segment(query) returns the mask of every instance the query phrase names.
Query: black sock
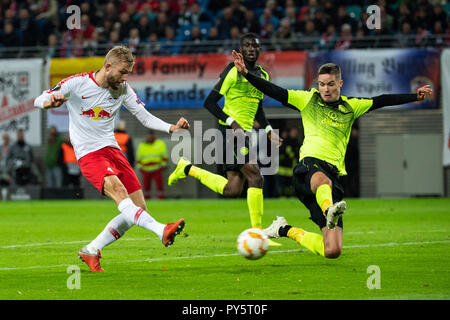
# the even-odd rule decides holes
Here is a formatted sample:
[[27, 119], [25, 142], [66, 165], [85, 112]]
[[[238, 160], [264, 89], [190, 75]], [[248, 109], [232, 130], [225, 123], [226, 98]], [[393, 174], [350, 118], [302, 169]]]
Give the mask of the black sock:
[[192, 166], [192, 164], [190, 164], [186, 166], [184, 170], [184, 172], [186, 175], [186, 177], [189, 173], [189, 171]]
[[293, 227], [290, 225], [287, 225], [280, 227], [279, 232], [278, 232], [280, 237], [287, 237], [287, 235], [288, 231]]

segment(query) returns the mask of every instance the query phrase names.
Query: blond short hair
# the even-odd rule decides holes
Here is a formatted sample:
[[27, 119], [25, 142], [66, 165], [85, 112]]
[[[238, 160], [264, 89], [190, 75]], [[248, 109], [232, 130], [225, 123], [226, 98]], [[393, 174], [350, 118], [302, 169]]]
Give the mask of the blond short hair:
[[117, 46], [115, 47], [114, 47], [109, 51], [105, 57], [105, 64], [107, 63], [122, 62], [127, 62], [130, 67], [134, 64], [134, 59], [135, 59], [131, 51], [128, 47], [124, 46]]

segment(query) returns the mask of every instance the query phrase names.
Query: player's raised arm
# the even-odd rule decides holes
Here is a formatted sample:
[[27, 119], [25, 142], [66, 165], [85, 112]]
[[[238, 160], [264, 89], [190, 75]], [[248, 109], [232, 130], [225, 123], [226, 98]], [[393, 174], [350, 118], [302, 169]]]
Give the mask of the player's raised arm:
[[256, 88], [265, 94], [282, 103], [283, 105], [288, 106], [288, 90], [280, 87], [266, 80], [256, 76], [249, 73], [245, 65], [242, 54], [237, 52], [233, 49], [232, 54], [234, 61], [234, 63], [239, 73], [240, 73]]
[[428, 84], [417, 89], [416, 93], [400, 94], [386, 94], [378, 96], [372, 98], [373, 102], [372, 107], [367, 111], [371, 111], [387, 106], [391, 106], [404, 104], [417, 101], [422, 101], [426, 98], [431, 97], [432, 93], [432, 89]]

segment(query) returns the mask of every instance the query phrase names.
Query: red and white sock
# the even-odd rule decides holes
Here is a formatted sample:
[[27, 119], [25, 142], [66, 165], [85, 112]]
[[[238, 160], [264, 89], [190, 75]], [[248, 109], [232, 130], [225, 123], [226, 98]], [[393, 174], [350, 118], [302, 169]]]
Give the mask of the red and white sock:
[[118, 208], [121, 213], [108, 223], [104, 230], [89, 244], [87, 246], [88, 251], [93, 254], [97, 253], [97, 250], [102, 250], [106, 246], [119, 239], [129, 229], [134, 225], [138, 226], [153, 232], [158, 235], [159, 239], [162, 239], [164, 229], [166, 225], [159, 223], [144, 210], [134, 204], [130, 198], [126, 198], [119, 204]]
[[106, 246], [119, 239], [127, 230], [133, 226], [123, 214], [120, 214], [114, 218], [109, 222], [105, 228], [92, 242], [87, 245], [88, 252], [92, 254], [96, 254], [98, 250], [102, 250]]
[[120, 203], [118, 207], [122, 214], [126, 216], [129, 222], [133, 224], [148, 230], [158, 235], [160, 239], [162, 239], [163, 231], [166, 225], [158, 222], [152, 217], [144, 210], [134, 204], [130, 198], [126, 198]]

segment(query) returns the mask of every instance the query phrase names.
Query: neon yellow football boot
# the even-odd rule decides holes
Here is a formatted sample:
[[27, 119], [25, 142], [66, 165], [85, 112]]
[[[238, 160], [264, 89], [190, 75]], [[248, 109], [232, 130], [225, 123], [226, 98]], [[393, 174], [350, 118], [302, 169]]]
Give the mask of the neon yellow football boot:
[[190, 161], [182, 157], [179, 160], [175, 169], [170, 175], [168, 179], [168, 185], [171, 186], [177, 182], [177, 181], [186, 177], [185, 170], [186, 166], [190, 165], [191, 163]]

